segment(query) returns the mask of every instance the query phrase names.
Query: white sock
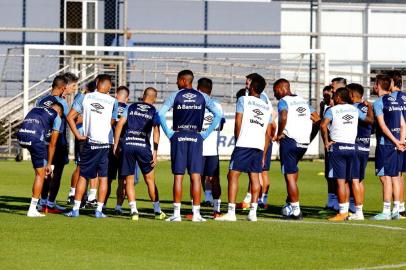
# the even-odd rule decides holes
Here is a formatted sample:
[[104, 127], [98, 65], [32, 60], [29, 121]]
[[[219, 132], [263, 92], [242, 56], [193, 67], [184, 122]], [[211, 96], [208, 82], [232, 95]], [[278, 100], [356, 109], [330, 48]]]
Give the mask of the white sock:
[[251, 203], [250, 208], [249, 214], [250, 216], [252, 215], [256, 216], [257, 211], [258, 203]]
[[340, 214], [344, 214], [348, 213], [349, 207], [349, 202], [345, 202], [347, 203], [339, 203], [339, 212]]
[[55, 206], [55, 201], [51, 202], [52, 201], [47, 200], [47, 206], [51, 207], [52, 208], [56, 207]]
[[88, 201], [91, 201], [96, 200], [97, 189], [90, 189], [88, 193]]
[[262, 195], [261, 200], [264, 205], [266, 205], [268, 200], [268, 194], [266, 193], [262, 193]]
[[394, 201], [394, 206], [392, 212], [392, 213], [396, 213], [400, 211], [399, 210], [400, 201]]
[[334, 202], [335, 194], [333, 193], [328, 193], [327, 207], [332, 208], [334, 208], [335, 204], [334, 206]]
[[97, 202], [97, 206], [96, 211], [102, 212], [104, 203], [102, 202]]
[[401, 202], [399, 205], [399, 212], [404, 212], [405, 210], [405, 202]]
[[200, 216], [200, 205], [192, 205], [192, 210], [193, 216]]
[[213, 202], [213, 211], [216, 212], [220, 212], [221, 200], [222, 199], [214, 199]]
[[159, 201], [155, 201], [157, 202], [153, 202], [154, 213], [159, 213], [163, 212], [161, 210]]
[[80, 209], [81, 201], [79, 200], [74, 200], [74, 203], [73, 210], [79, 210]]
[[383, 213], [388, 214], [390, 214], [391, 210], [391, 202], [384, 202], [383, 205]]
[[247, 193], [243, 201], [246, 203], [250, 203], [251, 201], [251, 197], [252, 197], [250, 192], [247, 192]]
[[73, 187], [70, 187], [70, 190], [68, 196], [70, 197], [75, 195], [75, 190], [77, 190]]
[[228, 206], [228, 214], [230, 215], [234, 215], [235, 217], [235, 212], [236, 204], [234, 203], [229, 203]]
[[363, 205], [357, 205], [356, 207], [355, 205], [356, 211], [356, 213], [355, 214], [359, 216], [362, 215], [363, 215]]
[[131, 210], [131, 214], [135, 213], [139, 213], [138, 212], [136, 205], [136, 201], [133, 201], [129, 202], [129, 205]]
[[207, 202], [211, 202], [213, 199], [212, 195], [212, 191], [210, 190], [206, 190], [205, 193], [205, 201]]
[[295, 203], [290, 203], [290, 204], [292, 207], [292, 214], [296, 216], [298, 216], [300, 213], [300, 206], [299, 202], [293, 202]]
[[117, 204], [115, 207], [115, 210], [121, 211], [122, 210], [122, 206]]
[[181, 203], [173, 203], [174, 211], [174, 212], [173, 216], [176, 217], [180, 217]]
[[29, 209], [30, 213], [32, 211], [37, 211], [36, 208], [38, 204], [39, 199], [33, 198], [31, 198], [30, 207], [29, 205]]

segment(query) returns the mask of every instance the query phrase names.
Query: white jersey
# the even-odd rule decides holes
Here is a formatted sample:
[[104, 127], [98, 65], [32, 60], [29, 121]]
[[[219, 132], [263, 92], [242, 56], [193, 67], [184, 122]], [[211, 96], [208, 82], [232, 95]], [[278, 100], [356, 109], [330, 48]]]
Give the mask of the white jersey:
[[324, 117], [331, 120], [329, 127], [330, 137], [332, 141], [340, 143], [354, 144], [357, 136], [358, 128], [358, 123], [359, 113], [357, 108], [352, 105], [348, 104], [340, 104], [334, 106], [327, 110]]
[[[214, 130], [203, 142], [203, 156], [217, 156], [218, 154], [218, 145], [220, 134], [220, 125], [223, 123], [220, 123]], [[207, 109], [206, 108], [205, 112], [202, 131], [205, 131], [209, 127], [212, 122], [214, 117], [212, 113]], [[213, 102], [220, 112], [221, 112], [222, 116], [222, 120], [223, 122], [224, 115], [223, 110], [221, 105], [217, 100], [213, 99]]]
[[84, 136], [88, 137], [92, 142], [111, 144], [113, 143], [113, 133], [111, 125], [111, 120], [117, 118], [113, 114], [113, 110], [117, 115], [117, 103], [116, 99], [106, 94], [101, 93], [96, 91], [85, 95], [82, 105], [83, 109], [83, 132]]
[[242, 123], [240, 133], [236, 143], [236, 147], [253, 148], [264, 150], [265, 144], [265, 136], [268, 124], [272, 122], [271, 109], [272, 109], [271, 104], [268, 99], [262, 96], [259, 98], [252, 96], [243, 96], [238, 99], [237, 106], [237, 113], [243, 113]]
[[278, 107], [278, 111], [285, 110], [288, 112], [286, 125], [283, 134], [301, 144], [309, 144], [310, 142], [311, 130], [312, 132], [311, 108], [306, 100], [301, 97], [296, 95], [286, 96], [279, 101]]

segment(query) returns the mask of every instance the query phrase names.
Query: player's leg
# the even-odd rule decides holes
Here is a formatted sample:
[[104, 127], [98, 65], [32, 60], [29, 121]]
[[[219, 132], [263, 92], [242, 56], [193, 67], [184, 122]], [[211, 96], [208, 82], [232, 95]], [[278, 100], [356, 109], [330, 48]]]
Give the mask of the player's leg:
[[35, 173], [34, 184], [33, 182], [32, 192], [32, 196], [29, 209], [27, 213], [28, 218], [29, 217], [41, 217], [45, 216], [37, 211], [37, 206], [41, 193], [43, 186], [45, 174], [45, 167], [42, 167], [38, 168], [34, 168]]
[[74, 197], [77, 183], [79, 179], [80, 175], [80, 169], [78, 165], [77, 165], [73, 173], [72, 172], [70, 188], [68, 195], [68, 199], [67, 200], [68, 204], [73, 205], [74, 201]]
[[130, 215], [132, 220], [137, 221], [139, 218], [139, 214], [136, 205], [135, 191], [134, 184], [134, 175], [127, 175], [126, 178], [126, 192], [130, 208]]
[[124, 203], [126, 181], [124, 177], [120, 176], [118, 179], [118, 183], [116, 193], [116, 199], [117, 197], [115, 209], [115, 214], [120, 215], [122, 214], [122, 207], [123, 201]]
[[242, 202], [235, 205], [237, 209], [248, 210], [250, 209], [250, 205], [252, 197], [250, 192], [251, 188], [250, 185], [250, 181], [249, 183], [248, 181], [247, 192]]
[[250, 211], [247, 218], [248, 221], [257, 221], [257, 212], [258, 202], [259, 196], [261, 192], [261, 187], [259, 177], [260, 173], [253, 172], [249, 172], [249, 179], [251, 188], [250, 193], [251, 191], [252, 197]]
[[212, 177], [212, 185], [213, 203], [213, 218], [219, 217], [221, 212], [221, 190], [220, 179], [219, 175], [217, 175]]
[[79, 180], [76, 185], [75, 195], [74, 200], [74, 204], [71, 211], [66, 214], [65, 215], [69, 217], [78, 217], [79, 215], [79, 211], [82, 201], [83, 195], [85, 194], [87, 185], [87, 181], [85, 177], [81, 175], [79, 178]]
[[104, 204], [106, 206], [111, 193], [111, 189], [112, 183], [116, 178], [117, 180], [118, 168], [118, 157], [117, 157], [114, 155], [112, 147], [111, 148], [109, 152], [109, 156], [108, 173], [108, 187], [106, 197]]
[[[238, 171], [230, 169], [227, 175], [228, 183], [228, 212], [224, 215], [220, 217], [218, 217], [214, 220], [223, 221], [236, 221], [236, 216], [235, 212], [236, 208], [236, 198], [238, 191], [238, 180], [241, 173], [242, 172]], [[233, 161], [233, 156], [232, 159]]]
[[262, 193], [259, 200], [258, 206], [265, 209], [267, 208], [268, 196], [269, 189], [270, 185], [269, 171], [265, 171], [265, 170], [259, 175], [260, 177], [261, 180], [262, 178], [261, 193]]
[[95, 208], [97, 205], [97, 200], [96, 195], [97, 197], [97, 192], [99, 185], [99, 178], [95, 177], [96, 178], [92, 178], [89, 182], [89, 189], [87, 193], [86, 209], [87, 208]]
[[190, 176], [192, 189], [193, 203], [192, 208], [193, 216], [192, 221], [206, 221], [201, 218], [200, 212], [201, 192], [201, 174], [199, 173], [191, 173]]
[[393, 204], [392, 215], [392, 219], [400, 219], [399, 209], [401, 197], [400, 192], [401, 194], [401, 186], [400, 173], [398, 176], [392, 177], [392, 184], [393, 200], [394, 206]]
[[59, 206], [56, 202], [56, 198], [59, 191], [60, 186], [63, 172], [65, 165], [65, 160], [61, 160], [59, 157], [60, 160], [55, 160], [54, 165], [53, 176], [50, 185], [50, 191], [48, 196], [46, 212], [53, 213], [61, 213], [66, 210], [65, 209], [64, 207]]
[[173, 208], [174, 206], [173, 212], [173, 216], [165, 220], [167, 221], [181, 221], [181, 214], [180, 216], [181, 208], [182, 188], [182, 184], [184, 175], [182, 174], [176, 174], [174, 175], [173, 194]]
[[144, 174], [143, 174], [145, 182], [146, 182], [149, 196], [153, 205], [154, 212], [155, 216], [155, 219], [161, 220], [165, 219], [166, 215], [166, 214], [162, 212], [161, 207], [160, 209], [159, 194], [158, 189], [155, 182], [155, 171], [154, 169], [149, 172]]

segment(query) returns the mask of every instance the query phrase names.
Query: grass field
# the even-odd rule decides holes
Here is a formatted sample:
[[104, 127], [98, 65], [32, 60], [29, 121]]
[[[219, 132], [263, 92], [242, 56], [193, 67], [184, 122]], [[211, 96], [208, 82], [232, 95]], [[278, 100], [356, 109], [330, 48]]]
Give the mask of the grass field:
[[[241, 221], [234, 223], [209, 222], [198, 224], [187, 221], [179, 223], [171, 223], [153, 220], [151, 204], [148, 200], [145, 183], [136, 185], [137, 205], [141, 214], [139, 222], [133, 222], [127, 217], [110, 217], [103, 220], [93, 219], [91, 210], [81, 211], [82, 215], [75, 219], [49, 214], [46, 218], [30, 219], [25, 216], [29, 203], [33, 173], [30, 163], [1, 162], [0, 161], [0, 269], [132, 269], [388, 269], [406, 269], [406, 220], [379, 222], [375, 221], [332, 223], [317, 214], [324, 205], [326, 196], [325, 179], [317, 173], [323, 171], [323, 164], [318, 162], [302, 162], [300, 179], [301, 205], [305, 218], [303, 222], [285, 222], [280, 220], [280, 207], [284, 202], [286, 195], [283, 179], [279, 171], [279, 162], [274, 162], [271, 169], [270, 209], [258, 213], [259, 223], [244, 222], [246, 213], [240, 213]], [[369, 164], [366, 185], [365, 213], [368, 217], [381, 210], [381, 189], [379, 181], [373, 174], [373, 164]], [[157, 182], [160, 193], [163, 210], [170, 214], [172, 209], [172, 178], [168, 162], [160, 162], [157, 171]], [[63, 205], [67, 195], [70, 175], [74, 168], [72, 164], [66, 167], [58, 201]], [[223, 162], [222, 167], [223, 211], [226, 211], [227, 191], [226, 171], [227, 163]], [[188, 196], [189, 182], [185, 180], [182, 213], [191, 211]], [[239, 201], [243, 198], [247, 184], [247, 176], [240, 178]], [[108, 203], [109, 209], [115, 206], [115, 196]], [[204, 208], [203, 215], [209, 215], [212, 209]]]

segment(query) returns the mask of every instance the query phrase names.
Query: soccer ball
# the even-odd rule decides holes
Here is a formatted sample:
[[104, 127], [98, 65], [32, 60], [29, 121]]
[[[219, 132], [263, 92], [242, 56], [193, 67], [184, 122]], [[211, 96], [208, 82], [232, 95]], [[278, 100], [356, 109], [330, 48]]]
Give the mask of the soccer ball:
[[288, 203], [287, 203], [282, 207], [282, 211], [281, 212], [283, 216], [289, 216], [293, 214], [293, 210], [291, 205]]

